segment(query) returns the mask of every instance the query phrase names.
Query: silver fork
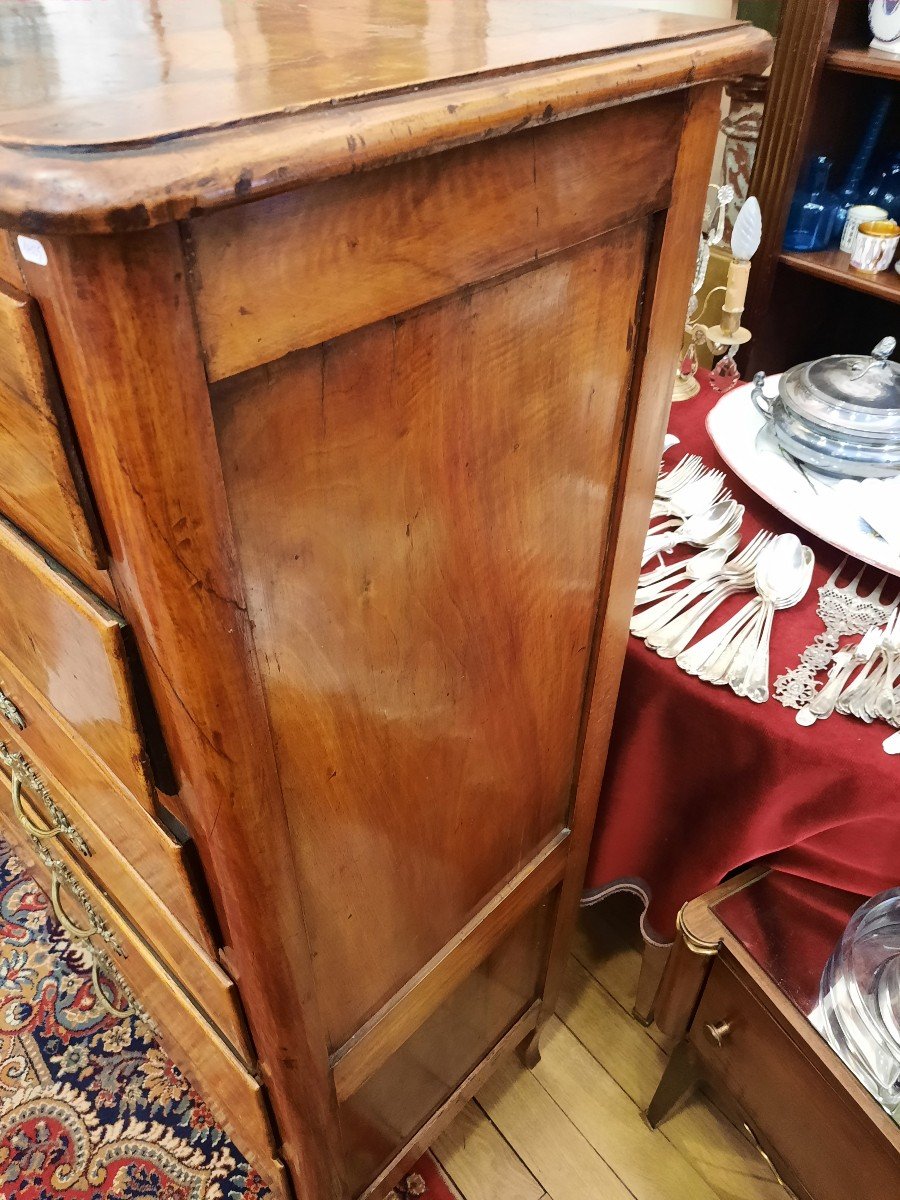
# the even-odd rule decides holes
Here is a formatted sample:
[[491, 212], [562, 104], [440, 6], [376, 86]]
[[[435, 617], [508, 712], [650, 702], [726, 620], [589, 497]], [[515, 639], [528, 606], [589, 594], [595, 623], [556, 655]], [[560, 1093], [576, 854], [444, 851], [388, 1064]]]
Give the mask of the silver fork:
[[677, 517], [686, 518], [711, 506], [722, 489], [725, 477], [723, 471], [705, 471], [689, 483], [678, 489], [672, 497], [654, 500], [651, 509], [651, 520], [660, 517]]
[[655, 492], [656, 496], [661, 499], [670, 497], [687, 483], [701, 474], [704, 469], [702, 459], [696, 455], [688, 455], [681, 459], [671, 471], [666, 474], [660, 474], [657, 481]]
[[799, 710], [795, 719], [799, 725], [811, 725], [817, 720], [826, 719], [832, 714], [845, 684], [857, 667], [866, 662], [879, 642], [882, 633], [878, 627], [871, 627], [863, 636], [860, 642], [837, 653], [834, 657], [833, 664], [828, 679], [821, 689], [815, 694], [809, 705]]
[[[640, 638], [645, 638], [665, 625], [684, 609], [699, 597], [714, 591], [724, 583], [732, 580], [735, 573], [727, 561], [722, 568], [713, 575], [693, 580], [684, 588], [671, 593], [666, 589], [665, 594], [642, 613], [633, 615], [630, 624], [631, 633]], [[743, 509], [738, 505], [739, 517], [743, 517]], [[746, 554], [746, 550], [737, 557], [743, 560]], [[723, 530], [723, 536], [729, 536], [729, 530]], [[745, 568], [739, 566], [738, 573]]]
[[890, 721], [895, 713], [894, 683], [898, 669], [898, 656], [900, 656], [900, 610], [895, 609], [881, 637], [880, 650], [885, 660], [885, 671], [883, 680], [874, 698], [875, 714], [884, 719]]

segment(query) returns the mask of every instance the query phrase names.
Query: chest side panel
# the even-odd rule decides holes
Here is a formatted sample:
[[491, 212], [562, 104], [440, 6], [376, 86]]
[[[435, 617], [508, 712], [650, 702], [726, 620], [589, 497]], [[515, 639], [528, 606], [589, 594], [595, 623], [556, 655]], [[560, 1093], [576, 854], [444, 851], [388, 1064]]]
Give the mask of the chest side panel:
[[214, 398], [224, 470], [299, 862], [316, 972], [333, 1049], [339, 1046], [457, 932], [478, 907], [564, 826], [573, 776], [585, 678], [629, 380], [630, 350], [647, 248], [646, 220], [606, 234], [537, 267], [396, 318], [381, 321], [231, 382]]

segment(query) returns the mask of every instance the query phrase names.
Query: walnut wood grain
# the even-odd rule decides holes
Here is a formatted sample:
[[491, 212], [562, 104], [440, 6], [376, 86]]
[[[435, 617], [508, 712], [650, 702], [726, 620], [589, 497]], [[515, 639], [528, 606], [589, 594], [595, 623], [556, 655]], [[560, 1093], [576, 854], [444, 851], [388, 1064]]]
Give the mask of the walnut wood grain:
[[[96, 936], [90, 942], [107, 955], [116, 970], [121, 973], [154, 1023], [154, 1032], [165, 1050], [203, 1096], [214, 1116], [270, 1187], [276, 1200], [293, 1200], [283, 1163], [273, 1154], [273, 1135], [263, 1089], [185, 995], [184, 991], [153, 954], [141, 935], [140, 926], [132, 926], [93, 880], [88, 877], [64, 846], [56, 845], [53, 855], [71, 871], [101, 918], [111, 930], [123, 953], [118, 955], [107, 942]], [[26, 863], [31, 874], [47, 892], [50, 888], [51, 875], [45, 864], [35, 856], [33, 846], [4, 807], [0, 806], [0, 831]], [[69, 917], [86, 928], [88, 924], [77, 899], [64, 887], [64, 908]]]
[[[796, 1040], [791, 1029], [781, 1024], [770, 1003], [760, 1005], [722, 958], [715, 960], [688, 1036], [703, 1075], [716, 1088], [732, 1098], [788, 1183], [818, 1200], [882, 1200], [900, 1190], [900, 1136], [885, 1137], [846, 1090], [822, 1072], [816, 1057], [809, 1053], [808, 1036]], [[709, 1038], [707, 1028], [727, 1024], [729, 1028], [719, 1046]], [[821, 1130], [828, 1130], [828, 1139], [821, 1139]]]
[[[216, 390], [215, 410], [226, 483], [303, 891], [318, 991], [332, 1050], [341, 1046], [427, 962], [546, 842], [566, 827], [587, 664], [615, 484], [647, 238], [644, 221], [615, 230], [534, 268], [298, 354]], [[553, 338], [539, 335], [551, 319]]]
[[[738, 1126], [747, 1127], [795, 1194], [815, 1200], [837, 1200], [853, 1194], [862, 1200], [895, 1194], [900, 1186], [900, 1130], [831, 1049], [810, 1022], [724, 922], [728, 898], [761, 882], [768, 872], [764, 865], [748, 869], [685, 907], [679, 917], [679, 936], [665, 974], [669, 1003], [660, 1009], [667, 1030], [681, 1036], [647, 1113], [654, 1126], [665, 1119], [684, 1094], [698, 1084], [713, 1092], [716, 1101]], [[802, 924], [794, 934], [802, 938]]]
[[112, 594], [92, 503], [89, 499], [64, 406], [57, 385], [38, 308], [26, 294], [0, 282], [0, 510], [109, 600]]
[[445, 995], [441, 1004], [402, 1045], [353, 1095], [341, 1102], [340, 1111], [349, 1183], [353, 1192], [364, 1191], [399, 1152], [405, 1149], [430, 1117], [488, 1055], [520, 1017], [531, 1008], [541, 973], [553, 906], [547, 897], [510, 928], [496, 947]]
[[539, 1014], [539, 1004], [535, 1001], [497, 1042], [467, 1077], [421, 1127], [415, 1135], [379, 1174], [361, 1195], [360, 1200], [384, 1200], [390, 1190], [410, 1169], [430, 1146], [440, 1132], [450, 1124], [456, 1115], [478, 1091], [493, 1071], [533, 1030]]
[[[37, 22], [26, 0], [9, 0], [2, 18], [13, 23], [25, 8], [34, 41], [28, 69], [0, 72], [0, 220], [25, 231], [119, 231], [135, 229], [288, 189], [296, 184], [507, 133], [524, 124], [540, 124], [631, 98], [764, 69], [770, 53], [768, 36], [748, 26], [669, 14], [612, 11], [594, 1], [490, 0], [476, 6], [404, 1], [381, 7], [362, 0], [306, 6], [302, 20], [286, 0], [252, 0], [229, 9], [208, 0], [147, 12], [146, 18], [112, 22], [106, 5], [77, 10], [64, 0], [43, 5]], [[85, 73], [62, 69], [56, 55], [75, 61], [80, 43], [105, 82], [101, 97], [84, 86]], [[38, 155], [40, 171], [28, 169]]]
[[477, 969], [529, 910], [534, 908], [561, 881], [565, 868], [568, 831], [564, 831], [495, 896], [432, 961], [427, 964], [402, 990], [331, 1058], [339, 1103], [352, 1095], [426, 1022], [431, 1014], [462, 981]]
[[0, 280], [18, 291], [23, 285], [23, 279], [16, 252], [14, 235], [9, 230], [2, 230], [0, 234]]
[[186, 820], [200, 852], [278, 1121], [285, 1159], [294, 1175], [318, 1200], [343, 1195], [333, 1091], [328, 1075], [326, 1043], [309, 974], [308, 947], [273, 755], [230, 529], [206, 385], [190, 309], [178, 232], [172, 226], [129, 238], [64, 240], [49, 246], [50, 264], [27, 271], [30, 290], [40, 298], [110, 546], [111, 571], [124, 612], [132, 618], [171, 753]]
[[561, 124], [355, 176], [345, 176], [268, 200], [201, 217], [190, 224], [189, 234], [197, 310], [210, 379], [220, 379], [324, 341], [538, 259], [667, 205], [683, 113], [683, 96], [675, 95], [591, 114]]
[[0, 652], [44, 697], [86, 749], [108, 767], [132, 798], [153, 812], [154, 794], [136, 706], [122, 619], [65, 572], [6, 521], [0, 518]]

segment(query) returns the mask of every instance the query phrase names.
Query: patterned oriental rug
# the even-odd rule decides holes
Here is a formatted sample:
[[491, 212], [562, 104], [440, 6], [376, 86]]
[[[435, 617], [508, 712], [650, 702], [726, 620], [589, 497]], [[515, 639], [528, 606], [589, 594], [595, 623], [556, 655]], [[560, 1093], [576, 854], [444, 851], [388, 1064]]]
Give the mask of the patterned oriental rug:
[[[94, 1006], [89, 963], [54, 918], [49, 900], [6, 844], [0, 840], [0, 1200], [244, 1200], [262, 1200], [270, 1195], [267, 1187], [215, 1121], [208, 1107], [138, 1018], [115, 1018]], [[391, 1200], [451, 1200], [451, 1193], [433, 1160], [426, 1156], [392, 1193]], [[106, 981], [110, 997], [121, 1004], [114, 985]]]

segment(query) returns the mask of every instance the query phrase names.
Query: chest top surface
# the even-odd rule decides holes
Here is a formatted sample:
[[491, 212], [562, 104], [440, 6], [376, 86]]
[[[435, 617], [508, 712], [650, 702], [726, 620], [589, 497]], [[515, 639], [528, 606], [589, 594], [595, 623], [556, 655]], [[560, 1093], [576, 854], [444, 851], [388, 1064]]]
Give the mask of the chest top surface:
[[586, 0], [481, 0], [475, 4], [450, 0], [260, 0], [87, 0], [15, 0], [4, 5], [0, 23], [7, 52], [0, 67], [0, 129], [3, 139], [36, 146], [119, 147], [365, 97], [481, 75], [498, 75], [540, 63], [624, 50], [709, 33], [728, 24], [675, 14], [629, 11]]
[[[36, 230], [67, 221], [80, 229], [139, 227], [236, 200], [228, 192], [270, 190], [265, 173], [278, 170], [282, 188], [313, 172], [317, 131], [342, 145], [323, 174], [365, 166], [366, 131], [389, 117], [394, 123], [381, 158], [424, 151], [411, 144], [420, 130], [426, 150], [452, 131], [455, 142], [503, 132], [516, 120], [556, 119], [558, 103], [597, 106], [597, 70], [637, 76], [644, 92], [693, 83], [695, 73], [737, 74], [767, 57], [767, 37], [747, 25], [665, 13], [624, 10], [590, 0], [213, 0], [6, 0], [0, 16], [0, 219]], [[584, 75], [586, 62], [595, 65], [594, 78]]]

